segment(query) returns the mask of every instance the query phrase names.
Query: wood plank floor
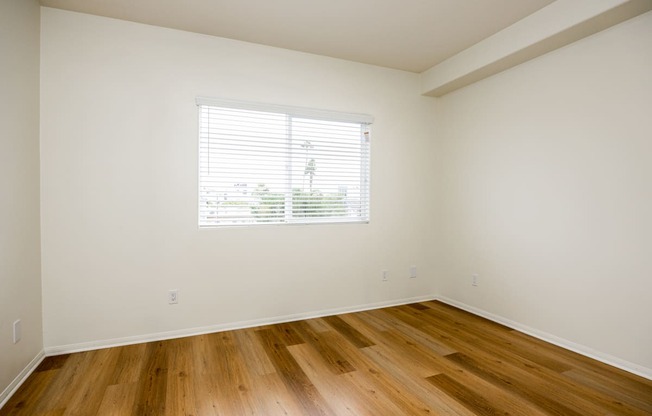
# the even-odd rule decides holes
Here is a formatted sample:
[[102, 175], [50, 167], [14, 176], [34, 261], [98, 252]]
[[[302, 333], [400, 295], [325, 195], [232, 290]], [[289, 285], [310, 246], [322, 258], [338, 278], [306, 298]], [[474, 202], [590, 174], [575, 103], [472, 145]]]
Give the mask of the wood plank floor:
[[549, 344], [439, 302], [433, 301], [370, 311], [93, 351], [46, 358], [38, 368], [0, 411], [0, 416], [187, 415], [499, 415], [652, 415], [652, 381], [628, 373]]

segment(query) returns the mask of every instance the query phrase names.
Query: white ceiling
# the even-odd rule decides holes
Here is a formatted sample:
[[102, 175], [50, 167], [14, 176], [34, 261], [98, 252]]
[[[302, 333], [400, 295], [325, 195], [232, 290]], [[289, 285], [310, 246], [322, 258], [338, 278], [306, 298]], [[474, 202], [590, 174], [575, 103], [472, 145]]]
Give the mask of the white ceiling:
[[547, 5], [554, 0], [41, 0], [42, 5], [52, 7], [251, 42], [420, 73]]

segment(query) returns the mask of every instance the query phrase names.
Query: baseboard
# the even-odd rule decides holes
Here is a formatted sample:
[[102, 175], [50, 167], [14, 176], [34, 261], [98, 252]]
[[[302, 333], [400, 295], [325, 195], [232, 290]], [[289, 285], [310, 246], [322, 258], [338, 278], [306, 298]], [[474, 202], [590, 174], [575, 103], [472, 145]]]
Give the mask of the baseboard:
[[450, 305], [501, 324], [547, 342], [596, 360], [631, 373], [638, 375], [647, 379], [652, 380], [652, 369], [632, 363], [610, 355], [556, 336], [530, 327], [495, 314], [486, 311], [443, 296], [437, 296], [437, 300]]
[[45, 357], [45, 353], [42, 349], [19, 374], [15, 378], [0, 394], [0, 410], [23, 383], [31, 374], [35, 370]]
[[127, 337], [56, 346], [45, 347], [45, 354], [49, 356], [107, 348], [149, 342], [199, 335], [224, 331], [248, 328], [265, 325], [275, 324], [313, 318], [356, 312], [431, 300], [436, 299], [436, 295], [429, 295], [367, 304], [301, 313], [281, 316], [207, 326]]

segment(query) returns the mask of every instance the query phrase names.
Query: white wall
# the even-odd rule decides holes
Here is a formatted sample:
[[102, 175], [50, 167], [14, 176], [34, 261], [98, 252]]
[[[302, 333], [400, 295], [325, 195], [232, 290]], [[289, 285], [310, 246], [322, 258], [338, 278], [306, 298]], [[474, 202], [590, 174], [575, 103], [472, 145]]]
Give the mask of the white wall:
[[[0, 403], [8, 391], [2, 393], [42, 350], [42, 325], [40, 265], [39, 206], [39, 1], [3, 0], [0, 4], [0, 221]], [[13, 322], [19, 318], [22, 323], [22, 340], [13, 345]]]
[[[432, 266], [428, 256], [429, 237], [424, 219], [431, 204], [431, 195], [421, 192], [421, 185], [434, 169], [427, 158], [433, 127], [434, 101], [420, 96], [418, 75], [268, 47], [46, 8], [42, 10], [42, 207], [44, 334], [46, 348], [208, 326], [357, 306], [433, 294]], [[372, 114], [377, 119], [372, 128], [372, 222], [368, 225], [281, 226], [197, 230], [197, 111], [194, 102], [196, 96], [220, 97]], [[165, 299], [168, 289], [180, 289], [180, 304], [170, 307]], [[418, 265], [419, 278], [408, 280], [408, 266]], [[380, 269], [390, 270], [390, 282], [380, 282]]]
[[[648, 13], [566, 47], [443, 97], [438, 104], [440, 166], [441, 238], [438, 289], [443, 296], [592, 349], [604, 356], [612, 356], [652, 373], [652, 161], [652, 13]], [[481, 283], [475, 288], [470, 285], [471, 274], [479, 273]]]

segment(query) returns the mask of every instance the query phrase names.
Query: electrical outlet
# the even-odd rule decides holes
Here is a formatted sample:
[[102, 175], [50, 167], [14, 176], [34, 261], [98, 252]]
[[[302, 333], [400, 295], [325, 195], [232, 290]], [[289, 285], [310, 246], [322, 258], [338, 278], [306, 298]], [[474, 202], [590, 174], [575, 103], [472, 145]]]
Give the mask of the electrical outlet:
[[471, 282], [472, 286], [478, 286], [479, 282], [479, 278], [478, 274], [473, 274], [472, 277]]
[[178, 290], [176, 289], [172, 290], [169, 290], [168, 295], [168, 303], [171, 304], [178, 304]]
[[417, 270], [416, 266], [412, 265], [414, 266], [410, 266], [409, 270], [410, 276], [410, 278], [416, 278], [417, 276]]
[[22, 336], [22, 324], [20, 318], [13, 323], [13, 343], [15, 344], [17, 343], [21, 340]]
[[381, 278], [383, 282], [389, 281], [388, 280], [388, 276], [389, 278], [388, 271], [386, 270], [382, 270], [381, 274]]

